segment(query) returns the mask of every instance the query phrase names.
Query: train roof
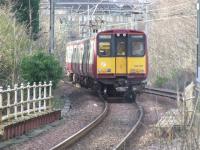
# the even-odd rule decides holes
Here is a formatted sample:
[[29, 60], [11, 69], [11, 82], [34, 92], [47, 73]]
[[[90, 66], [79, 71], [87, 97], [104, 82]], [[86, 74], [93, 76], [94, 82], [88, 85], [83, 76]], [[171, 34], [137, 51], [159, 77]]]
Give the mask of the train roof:
[[69, 45], [83, 42], [87, 40], [95, 38], [98, 34], [105, 33], [112, 33], [110, 34], [119, 33], [123, 33], [128, 34], [129, 33], [133, 33], [146, 34], [142, 31], [129, 29], [110, 29], [112, 30], [107, 30], [101, 31], [91, 36], [91, 37], [78, 40], [68, 42], [67, 45]]
[[144, 32], [143, 31], [128, 29], [110, 29], [112, 30], [107, 30], [99, 32], [98, 34], [103, 33], [127, 33], [125, 34], [130, 33], [139, 33], [144, 34]]
[[98, 34], [95, 34], [90, 37], [78, 40], [67, 42], [67, 45], [75, 44], [83, 42], [87, 40], [95, 38], [97, 35]]

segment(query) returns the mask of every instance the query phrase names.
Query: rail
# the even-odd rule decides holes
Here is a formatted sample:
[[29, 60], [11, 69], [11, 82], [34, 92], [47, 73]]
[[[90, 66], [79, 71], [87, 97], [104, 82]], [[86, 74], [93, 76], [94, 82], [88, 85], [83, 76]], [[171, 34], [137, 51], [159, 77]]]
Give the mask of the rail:
[[129, 132], [121, 141], [114, 149], [115, 150], [119, 150], [124, 148], [126, 144], [126, 142], [135, 131], [136, 131], [140, 124], [144, 115], [144, 111], [142, 106], [138, 106], [139, 108], [139, 114], [138, 119], [136, 123], [133, 127]]
[[68, 147], [73, 144], [88, 133], [88, 132], [94, 128], [106, 117], [108, 110], [108, 104], [105, 100], [104, 103], [104, 109], [103, 111], [98, 117], [85, 127], [73, 135], [66, 139], [60, 143], [56, 145], [52, 148], [49, 150], [64, 150]]
[[[183, 94], [181, 93], [170, 90], [162, 89], [154, 88], [146, 87], [143, 92], [143, 93], [154, 94], [152, 95], [157, 95], [170, 98], [175, 99], [177, 99], [177, 96], [180, 96], [181, 99]], [[138, 105], [140, 114], [139, 113], [138, 120], [136, 123], [126, 136], [114, 149], [115, 150], [117, 150], [126, 149], [126, 143], [128, 139], [132, 136], [135, 131], [136, 133], [136, 131], [139, 126], [144, 115], [144, 111], [142, 107]]]
[[174, 99], [178, 99], [177, 98], [178, 95], [181, 99], [183, 95], [181, 92], [177, 92], [172, 90], [163, 89], [157, 88], [145, 87], [145, 90], [144, 88], [143, 93], [151, 94], [161, 96], [170, 98]]
[[31, 86], [29, 82], [25, 87], [23, 83], [19, 86], [15, 83], [13, 90], [9, 85], [5, 91], [0, 85], [0, 125], [5, 121], [16, 121], [20, 119], [18, 118], [22, 118], [22, 119], [26, 116], [34, 115], [36, 116], [42, 112], [45, 112], [52, 109], [51, 100], [53, 98], [52, 93], [52, 82], [50, 81], [48, 85], [45, 81], [43, 85], [40, 81], [38, 85], [36, 85], [35, 81]]
[[[58, 144], [54, 146], [51, 150], [63, 150], [65, 149], [76, 142], [81, 138], [86, 135], [89, 131], [96, 127], [104, 118], [107, 114], [108, 110], [108, 105], [106, 101], [104, 110], [95, 120], [79, 131], [70, 137]], [[141, 123], [142, 119], [144, 115], [144, 111], [142, 106], [139, 106], [137, 103], [137, 105], [139, 109], [138, 120], [129, 132], [120, 142], [114, 149], [115, 150], [125, 149], [126, 143], [127, 141], [134, 132], [136, 132], [137, 129]], [[159, 89], [155, 88], [151, 88], [147, 87], [149, 88], [144, 88], [146, 89], [142, 92], [147, 93], [157, 95], [174, 99], [178, 98], [177, 97], [177, 92], [169, 90]], [[100, 93], [99, 96], [102, 100], [106, 100], [105, 99]], [[179, 96], [182, 96], [182, 93], [180, 93]]]

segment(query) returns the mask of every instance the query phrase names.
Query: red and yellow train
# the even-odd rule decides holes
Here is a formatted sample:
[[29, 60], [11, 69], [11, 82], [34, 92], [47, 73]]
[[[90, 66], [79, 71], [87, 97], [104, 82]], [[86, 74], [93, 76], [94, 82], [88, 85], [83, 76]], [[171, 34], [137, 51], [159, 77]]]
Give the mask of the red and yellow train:
[[68, 78], [71, 80], [79, 83], [83, 86], [93, 88], [106, 92], [117, 89], [128, 89], [134, 93], [143, 87], [145, 83], [147, 77], [148, 71], [148, 66], [147, 43], [146, 36], [144, 32], [132, 30], [123, 30], [120, 29], [116, 30], [108, 30], [100, 32], [93, 36], [89, 38], [77, 41], [69, 42], [66, 47], [66, 70]]

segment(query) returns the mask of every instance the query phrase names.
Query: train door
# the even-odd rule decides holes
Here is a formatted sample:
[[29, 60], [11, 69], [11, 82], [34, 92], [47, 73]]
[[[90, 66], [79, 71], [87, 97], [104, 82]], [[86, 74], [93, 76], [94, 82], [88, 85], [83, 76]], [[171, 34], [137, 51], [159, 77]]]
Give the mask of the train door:
[[127, 35], [122, 34], [118, 35], [118, 33], [115, 37], [115, 46], [116, 52], [115, 50], [116, 54], [115, 52], [116, 60], [116, 75], [126, 75], [127, 73], [127, 48], [128, 50], [127, 43], [128, 45], [127, 41], [128, 37], [127, 39]]

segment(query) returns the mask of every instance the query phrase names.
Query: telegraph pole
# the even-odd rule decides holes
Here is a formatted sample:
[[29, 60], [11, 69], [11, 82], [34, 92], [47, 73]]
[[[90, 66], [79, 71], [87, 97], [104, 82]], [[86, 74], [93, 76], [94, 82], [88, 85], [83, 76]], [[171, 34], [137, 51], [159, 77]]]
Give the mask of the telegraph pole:
[[143, 1], [143, 9], [145, 6], [145, 33], [148, 34], [148, 21], [147, 23], [148, 15], [148, 11], [147, 0], [145, 5]]
[[55, 0], [49, 0], [50, 4], [50, 28], [49, 43], [49, 53], [53, 53], [54, 51], [54, 26], [55, 12]]
[[198, 0], [197, 5], [197, 81], [199, 85], [200, 83], [200, 9], [199, 11], [200, 4], [200, 0]]

